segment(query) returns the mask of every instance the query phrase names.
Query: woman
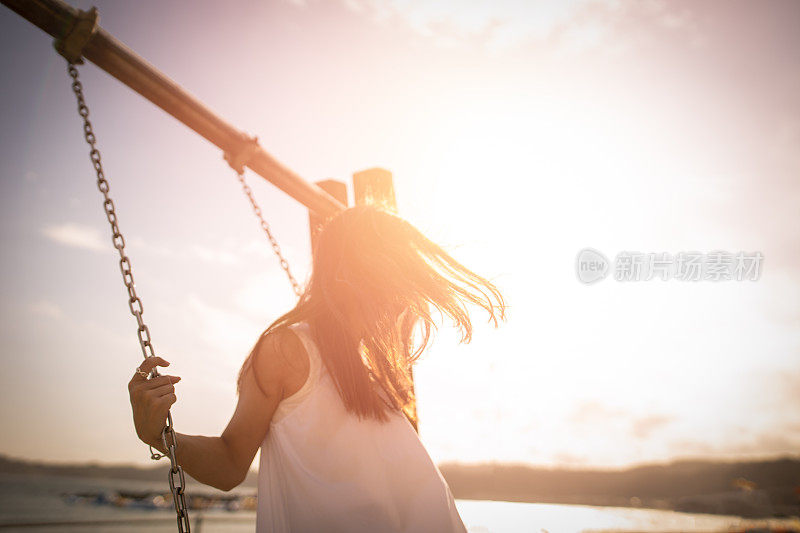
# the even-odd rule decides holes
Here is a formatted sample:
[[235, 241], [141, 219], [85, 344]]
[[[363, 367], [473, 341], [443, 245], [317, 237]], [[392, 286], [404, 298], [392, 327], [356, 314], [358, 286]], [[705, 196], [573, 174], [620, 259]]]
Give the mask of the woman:
[[[434, 325], [430, 306], [450, 317], [460, 329], [463, 343], [471, 341], [472, 327], [465, 303], [483, 307], [496, 327], [506, 314], [502, 296], [492, 283], [467, 269], [402, 218], [373, 206], [361, 206], [344, 210], [328, 220], [318, 237], [310, 280], [297, 305], [266, 328], [244, 363], [238, 378], [239, 399], [234, 414], [220, 437], [176, 434], [180, 461], [185, 471], [200, 482], [228, 491], [242, 482], [260, 446], [257, 532], [465, 532], [449, 488], [414, 431], [417, 416], [410, 369], [427, 345]], [[173, 388], [178, 376], [142, 377], [154, 367], [170, 364], [160, 358], [147, 358], [129, 384], [135, 427], [141, 440], [164, 453], [161, 435], [168, 408], [177, 400]]]

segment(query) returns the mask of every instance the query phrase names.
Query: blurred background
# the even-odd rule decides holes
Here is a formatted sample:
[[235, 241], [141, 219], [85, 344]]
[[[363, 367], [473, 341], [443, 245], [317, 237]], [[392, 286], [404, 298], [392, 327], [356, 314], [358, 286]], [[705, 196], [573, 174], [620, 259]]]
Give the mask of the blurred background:
[[[421, 438], [460, 498], [635, 506], [759, 516], [798, 515], [800, 439], [800, 4], [789, 1], [416, 1], [384, 0], [217, 2], [96, 1], [69, 2], [80, 9], [98, 6], [101, 26], [239, 128], [257, 135], [264, 149], [308, 181], [336, 178], [350, 184], [352, 173], [378, 165], [393, 172], [399, 213], [501, 289], [510, 305], [508, 322], [494, 330], [476, 310], [474, 341], [464, 346], [446, 321], [415, 371]], [[149, 454], [133, 430], [126, 384], [141, 356], [65, 67], [47, 35], [4, 7], [0, 10], [2, 246], [0, 453], [9, 476], [41, 467], [41, 463], [150, 466]], [[240, 365], [263, 329], [294, 304], [293, 293], [220, 151], [96, 66], [79, 67], [92, 120], [156, 350], [182, 378], [173, 414], [180, 433], [217, 435], [223, 430], [236, 405], [235, 380]], [[755, 281], [660, 281], [579, 283], [574, 259], [587, 246], [606, 253], [761, 252], [761, 275]], [[305, 279], [311, 265], [306, 208], [250, 172], [247, 177], [298, 279]], [[542, 475], [636, 472], [653, 481], [672, 465], [685, 473], [675, 488], [596, 489], [605, 482], [549, 480]], [[502, 531], [489, 523], [503, 515], [511, 528], [536, 522], [496, 507], [476, 511], [466, 502], [462, 514], [474, 531]], [[691, 502], [680, 509], [679, 497], [726, 493], [736, 504]], [[589, 517], [573, 527], [624, 526]], [[703, 488], [704, 468], [714, 468], [716, 485]], [[14, 499], [2, 512], [6, 518], [25, 505]], [[551, 532], [561, 523], [550, 510]]]

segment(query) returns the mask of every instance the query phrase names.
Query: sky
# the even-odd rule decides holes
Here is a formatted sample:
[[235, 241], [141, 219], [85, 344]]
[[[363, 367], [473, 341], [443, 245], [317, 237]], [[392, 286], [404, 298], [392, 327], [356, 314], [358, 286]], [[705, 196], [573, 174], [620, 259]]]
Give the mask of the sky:
[[[464, 346], [446, 320], [415, 371], [421, 438], [436, 462], [515, 462], [549, 466], [610, 468], [688, 458], [728, 460], [785, 456], [800, 451], [800, 42], [800, 4], [793, 2], [652, 1], [486, 2], [371, 0], [216, 2], [97, 1], [102, 26], [241, 130], [255, 134], [269, 153], [307, 180], [339, 179], [351, 186], [352, 173], [376, 166], [392, 170], [400, 213], [466, 265], [495, 282], [509, 302], [508, 321], [495, 330], [476, 309], [474, 342]], [[126, 386], [141, 355], [65, 67], [45, 34], [4, 7], [0, 12], [2, 223], [0, 421], [0, 453], [33, 460], [148, 464], [147, 448], [135, 438]], [[220, 150], [90, 63], [79, 71], [155, 349], [182, 378], [173, 415], [178, 432], [219, 435], [234, 411], [236, 371], [263, 328], [294, 304], [293, 293]], [[576, 256], [587, 246], [605, 253], [760, 252], [764, 259], [756, 281], [617, 281], [613, 276], [588, 286], [576, 276]], [[301, 205], [250, 172], [247, 178], [298, 280], [307, 278], [310, 265], [307, 213]]]

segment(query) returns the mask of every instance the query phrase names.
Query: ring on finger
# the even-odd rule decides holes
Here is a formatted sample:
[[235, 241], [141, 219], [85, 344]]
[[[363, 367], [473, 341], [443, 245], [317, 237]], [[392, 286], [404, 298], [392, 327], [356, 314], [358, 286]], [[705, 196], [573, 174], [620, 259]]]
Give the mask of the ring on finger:
[[136, 369], [136, 373], [146, 379], [148, 378], [148, 374], [144, 371], [142, 371], [140, 367], [137, 367]]

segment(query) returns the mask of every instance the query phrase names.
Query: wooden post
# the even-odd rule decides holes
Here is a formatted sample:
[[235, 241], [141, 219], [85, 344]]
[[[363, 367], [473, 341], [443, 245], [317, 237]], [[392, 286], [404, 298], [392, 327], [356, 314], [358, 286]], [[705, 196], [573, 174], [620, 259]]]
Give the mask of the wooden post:
[[397, 207], [392, 175], [390, 171], [380, 168], [372, 168], [366, 170], [354, 173], [353, 178], [355, 205], [377, 204], [397, 214]]
[[[392, 173], [384, 168], [371, 168], [353, 174], [354, 196], [356, 205], [376, 204], [392, 212], [397, 213], [397, 206]], [[412, 383], [412, 395], [414, 395], [414, 402], [411, 408], [414, 420], [411, 420], [414, 429], [418, 431], [416, 419], [417, 417], [416, 400], [414, 392], [413, 375], [413, 367], [410, 371]]]
[[[319, 187], [340, 202], [343, 206], [347, 207], [348, 203], [347, 190], [346, 183], [331, 179], [316, 182], [314, 183]], [[309, 210], [309, 221], [312, 255], [312, 257], [315, 249], [316, 239], [324, 219], [313, 211]]]

